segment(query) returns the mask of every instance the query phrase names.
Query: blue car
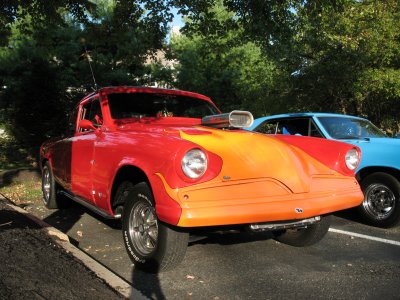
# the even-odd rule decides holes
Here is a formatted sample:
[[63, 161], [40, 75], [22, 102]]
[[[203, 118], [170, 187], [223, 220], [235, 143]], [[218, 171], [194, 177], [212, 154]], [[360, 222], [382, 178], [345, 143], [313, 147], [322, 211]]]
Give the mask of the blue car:
[[362, 158], [357, 170], [356, 175], [364, 194], [365, 198], [358, 210], [365, 221], [371, 225], [385, 228], [392, 227], [400, 223], [400, 139], [390, 138], [367, 119], [348, 115], [321, 113], [293, 113], [263, 117], [255, 120], [253, 126], [247, 129], [257, 132], [268, 134], [286, 134], [308, 136], [338, 140], [356, 145], [362, 149]]

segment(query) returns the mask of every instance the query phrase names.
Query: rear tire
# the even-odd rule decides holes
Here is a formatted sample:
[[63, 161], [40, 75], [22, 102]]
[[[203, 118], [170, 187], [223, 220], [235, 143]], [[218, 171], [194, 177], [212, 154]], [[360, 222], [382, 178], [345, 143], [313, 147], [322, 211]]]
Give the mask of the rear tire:
[[361, 183], [361, 187], [365, 197], [363, 203], [357, 208], [364, 221], [371, 225], [378, 227], [389, 228], [394, 226], [400, 223], [400, 183], [396, 178], [386, 173], [380, 172], [376, 172], [366, 177]]
[[45, 206], [50, 209], [55, 209], [64, 208], [66, 205], [66, 198], [58, 193], [59, 187], [57, 183], [55, 182], [52, 170], [51, 171], [50, 163], [47, 161], [43, 167], [42, 172], [42, 183], [43, 201]]
[[122, 227], [124, 244], [131, 259], [135, 266], [148, 272], [153, 272], [166, 271], [174, 268], [182, 261], [185, 255], [188, 243], [189, 233], [181, 231], [177, 228], [159, 221], [156, 214], [153, 197], [150, 189], [147, 183], [142, 182], [131, 187], [128, 193], [125, 197], [126, 201], [124, 205], [122, 220]]
[[331, 221], [331, 216], [323, 216], [319, 222], [311, 225], [307, 226], [307, 228], [293, 229], [288, 229], [283, 231], [275, 232], [274, 234], [276, 240], [282, 243], [297, 247], [303, 247], [310, 246], [318, 242], [325, 236], [329, 229]]

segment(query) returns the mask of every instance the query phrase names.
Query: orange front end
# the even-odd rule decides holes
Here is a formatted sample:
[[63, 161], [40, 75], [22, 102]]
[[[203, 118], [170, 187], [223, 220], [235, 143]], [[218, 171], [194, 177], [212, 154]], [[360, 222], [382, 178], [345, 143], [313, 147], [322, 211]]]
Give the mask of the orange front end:
[[213, 153], [218, 153], [224, 162], [220, 174], [213, 179], [209, 181], [178, 188], [170, 186], [161, 173], [155, 174], [160, 178], [169, 197], [178, 203], [181, 208], [181, 214], [177, 225], [183, 227], [226, 225], [295, 220], [318, 216], [357, 206], [363, 201], [363, 195], [357, 181], [353, 176], [346, 176], [328, 167], [298, 148], [271, 137], [238, 131], [223, 132], [211, 129], [206, 129], [212, 134], [202, 135], [192, 135], [181, 132], [181, 137], [197, 144]]
[[206, 183], [177, 190], [175, 189], [167, 188], [168, 195], [180, 204], [182, 211], [178, 226], [187, 227], [241, 224], [302, 219], [327, 214], [359, 205], [363, 199], [363, 195], [357, 182], [353, 177], [331, 176], [314, 176], [311, 180], [311, 190], [306, 193], [293, 193], [282, 183], [271, 178], [266, 178], [254, 180], [242, 180], [217, 183]]

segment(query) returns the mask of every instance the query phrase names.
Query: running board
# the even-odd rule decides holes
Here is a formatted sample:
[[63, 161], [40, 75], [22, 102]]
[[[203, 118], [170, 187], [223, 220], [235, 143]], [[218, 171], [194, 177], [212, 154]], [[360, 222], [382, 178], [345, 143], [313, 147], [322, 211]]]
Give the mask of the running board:
[[270, 231], [288, 229], [303, 227], [307, 227], [309, 225], [315, 224], [321, 220], [321, 216], [316, 216], [316, 217], [299, 220], [289, 221], [278, 222], [272, 223], [262, 223], [250, 224], [249, 226], [250, 230], [257, 232], [262, 231]]
[[76, 202], [87, 208], [97, 214], [104, 218], [109, 219], [116, 219], [120, 218], [120, 215], [113, 216], [101, 209], [97, 207], [91, 203], [84, 199], [78, 196], [74, 195], [71, 194], [65, 191], [61, 190], [62, 191], [58, 191], [58, 193], [63, 195]]

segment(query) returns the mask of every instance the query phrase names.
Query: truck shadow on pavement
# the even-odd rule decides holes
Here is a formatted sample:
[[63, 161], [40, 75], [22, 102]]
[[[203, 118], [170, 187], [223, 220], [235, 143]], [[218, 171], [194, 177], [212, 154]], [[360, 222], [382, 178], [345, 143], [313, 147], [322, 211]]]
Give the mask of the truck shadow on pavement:
[[351, 208], [353, 209], [349, 209], [336, 212], [333, 215], [339, 218], [349, 221], [365, 225], [370, 225], [362, 219], [355, 208]]
[[189, 246], [199, 244], [211, 244], [230, 245], [248, 243], [259, 241], [263, 241], [275, 238], [274, 237], [273, 233], [268, 231], [262, 232], [252, 232], [246, 231], [235, 230], [231, 231], [225, 231], [209, 232], [203, 235], [195, 234], [196, 235], [191, 235], [190, 239]]
[[[230, 245], [255, 242], [268, 240], [274, 238], [271, 232], [263, 232], [255, 233], [237, 230], [212, 232], [200, 230], [191, 235], [188, 247], [194, 246], [198, 244], [211, 244]], [[139, 269], [132, 267], [132, 286], [148, 299], [163, 300], [167, 299], [162, 290], [162, 287], [160, 283], [160, 274], [155, 274], [147, 273]], [[172, 276], [177, 276], [175, 275], [181, 271], [175, 271], [171, 271]], [[168, 276], [169, 271], [162, 273], [162, 276]]]
[[43, 221], [49, 224], [64, 233], [68, 234], [73, 245], [78, 246], [79, 242], [70, 236], [69, 232], [81, 219], [85, 214], [89, 215], [93, 218], [97, 220], [107, 226], [113, 229], [121, 229], [120, 220], [113, 220], [105, 219], [88, 209], [73, 201], [69, 202], [68, 207], [62, 209], [56, 210], [50, 215], [44, 218]]
[[158, 274], [147, 273], [138, 269], [134, 268], [132, 270], [132, 277], [131, 282], [133, 287], [137, 290], [144, 296], [149, 299], [159, 300], [163, 300], [167, 299], [163, 293], [160, 284], [160, 280]]
[[[67, 234], [82, 217], [86, 213], [87, 213], [83, 207], [71, 201], [71, 203], [68, 208], [60, 209], [56, 210], [51, 214], [43, 219], [43, 221], [49, 224], [55, 228], [66, 234]], [[79, 242], [73, 239], [69, 234], [70, 242], [76, 246], [78, 246]]]

